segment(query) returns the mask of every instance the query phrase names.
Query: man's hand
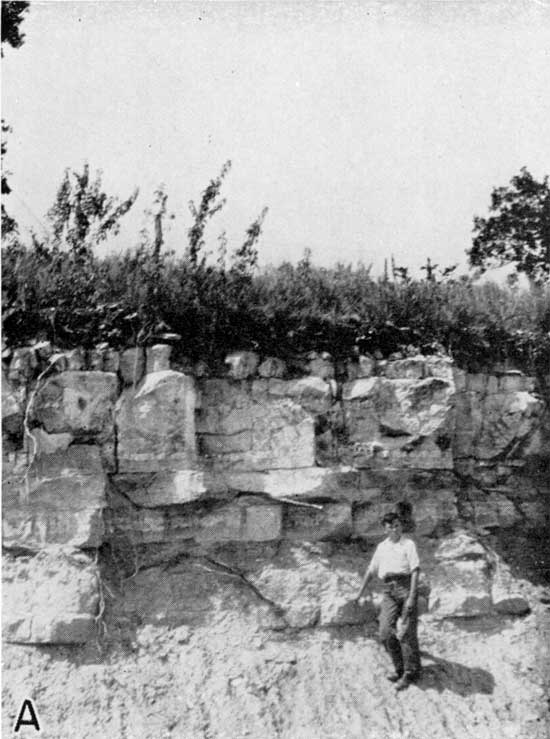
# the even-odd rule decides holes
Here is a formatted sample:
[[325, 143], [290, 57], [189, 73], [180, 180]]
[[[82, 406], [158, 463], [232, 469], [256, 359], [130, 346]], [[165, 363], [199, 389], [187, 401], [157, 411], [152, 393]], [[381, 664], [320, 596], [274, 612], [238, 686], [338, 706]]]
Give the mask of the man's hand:
[[414, 604], [414, 599], [408, 597], [405, 602], [404, 605], [404, 610], [407, 614], [411, 612], [413, 608]]

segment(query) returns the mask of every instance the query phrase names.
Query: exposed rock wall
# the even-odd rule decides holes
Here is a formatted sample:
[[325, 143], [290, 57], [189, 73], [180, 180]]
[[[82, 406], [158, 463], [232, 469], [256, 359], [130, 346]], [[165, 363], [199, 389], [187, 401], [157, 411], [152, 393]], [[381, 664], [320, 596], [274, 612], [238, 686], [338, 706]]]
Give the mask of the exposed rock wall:
[[[419, 542], [442, 539], [440, 552], [427, 548], [431, 612], [445, 618], [490, 613], [508, 608], [495, 578], [498, 567], [482, 552], [452, 558], [445, 554], [446, 538], [466, 528], [470, 535], [520, 525], [538, 528], [548, 525], [549, 410], [532, 379], [515, 372], [492, 375], [466, 375], [446, 357], [414, 357], [379, 362], [365, 357], [348, 367], [347, 376], [336, 381], [334, 368], [327, 357], [311, 358], [307, 376], [286, 380], [284, 363], [271, 357], [262, 363], [250, 352], [230, 356], [227, 377], [211, 379], [203, 365], [193, 375], [170, 367], [168, 347], [158, 346], [143, 355], [139, 349], [126, 350], [121, 356], [106, 348], [87, 356], [80, 350], [63, 355], [26, 348], [14, 351], [3, 384], [4, 448], [4, 546], [10, 554], [10, 579], [6, 582], [4, 620], [7, 639], [35, 643], [54, 640], [69, 642], [89, 637], [90, 630], [77, 625], [98, 615], [99, 592], [73, 607], [72, 579], [52, 569], [52, 584], [61, 596], [44, 611], [37, 596], [29, 600], [29, 621], [21, 625], [20, 606], [35, 574], [32, 556], [43, 557], [59, 548], [88, 558], [87, 572], [95, 570], [98, 549], [131, 552], [137, 568], [155, 552], [157, 562], [179, 555], [208, 556], [219, 544], [281, 544], [361, 540], [368, 549], [382, 537], [380, 517], [400, 500], [412, 502]], [[278, 590], [276, 570], [256, 577], [273, 601]], [[328, 610], [359, 621], [365, 617], [343, 603]], [[331, 622], [332, 615], [286, 621], [291, 626]], [[298, 566], [293, 587], [308, 601], [303, 572]], [[509, 612], [521, 613], [526, 603], [510, 599]], [[33, 627], [35, 609], [51, 626]], [[24, 566], [16, 561], [21, 554], [31, 558]], [[283, 593], [281, 603], [293, 600]]]

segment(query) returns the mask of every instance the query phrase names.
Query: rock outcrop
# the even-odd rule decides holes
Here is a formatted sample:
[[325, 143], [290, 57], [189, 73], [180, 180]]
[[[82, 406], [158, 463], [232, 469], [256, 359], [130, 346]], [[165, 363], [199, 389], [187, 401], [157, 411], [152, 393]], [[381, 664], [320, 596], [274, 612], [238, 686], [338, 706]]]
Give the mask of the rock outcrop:
[[[211, 377], [211, 369], [195, 364], [195, 375], [171, 369], [169, 345], [115, 352], [105, 345], [86, 353], [76, 350], [59, 362], [52, 346], [15, 350], [3, 384], [3, 461], [4, 637], [7, 643], [77, 645], [139, 643], [148, 629], [170, 627], [186, 641], [223, 633], [222, 623], [276, 651], [299, 637], [312, 642], [301, 656], [312, 668], [342, 669], [331, 651], [324, 652], [322, 633], [350, 637], [376, 666], [379, 652], [365, 646], [375, 634], [379, 591], [363, 609], [353, 600], [365, 564], [383, 534], [382, 515], [404, 501], [413, 506], [413, 530], [422, 556], [421, 631], [457, 635], [456, 629], [467, 628], [473, 645], [489, 628], [533, 634], [544, 626], [544, 575], [534, 576], [550, 558], [540, 551], [522, 573], [504, 545], [508, 541], [546, 541], [550, 512], [548, 408], [534, 380], [516, 372], [468, 376], [447, 358], [415, 356], [388, 361], [365, 356], [343, 365], [327, 355], [310, 355], [304, 363], [305, 377], [292, 377], [282, 361], [246, 352], [229, 356], [225, 377]], [[285, 662], [272, 699], [276, 724], [267, 727], [258, 716], [249, 718], [269, 736], [367, 736], [368, 718], [349, 706], [340, 713], [352, 722], [337, 734], [311, 717], [303, 725], [296, 717], [285, 724], [280, 694], [294, 680], [296, 660]], [[537, 724], [525, 717], [511, 696], [516, 718], [506, 725], [505, 708], [487, 703], [481, 736], [490, 736], [496, 725], [520, 726], [519, 737], [539, 737]], [[444, 667], [424, 687], [436, 693], [442, 675], [452, 674], [453, 686], [495, 687], [473, 667]], [[225, 735], [208, 711], [208, 729], [198, 729], [190, 712], [191, 736], [240, 736], [237, 723]], [[221, 693], [250, 695], [249, 689], [229, 672]], [[377, 724], [372, 736], [390, 739], [398, 730], [389, 717]], [[477, 722], [470, 716], [457, 736], [472, 736]], [[125, 728], [113, 728], [116, 736], [150, 736]], [[517, 657], [525, 671], [539, 658]], [[422, 738], [439, 736], [426, 725]], [[364, 685], [375, 702], [378, 689]], [[427, 708], [420, 698], [414, 710]], [[404, 713], [401, 725], [412, 725]]]

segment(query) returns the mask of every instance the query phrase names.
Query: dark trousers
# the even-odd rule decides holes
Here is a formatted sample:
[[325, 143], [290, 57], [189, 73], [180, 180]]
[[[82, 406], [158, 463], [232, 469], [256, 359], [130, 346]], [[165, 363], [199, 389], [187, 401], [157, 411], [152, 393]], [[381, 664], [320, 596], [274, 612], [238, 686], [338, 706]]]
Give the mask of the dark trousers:
[[379, 635], [381, 641], [391, 658], [396, 672], [417, 675], [420, 671], [420, 659], [417, 632], [417, 605], [415, 601], [408, 615], [402, 619], [402, 626], [397, 634], [396, 627], [399, 617], [403, 614], [404, 604], [408, 597], [410, 585], [410, 576], [403, 576], [390, 579], [385, 579], [384, 592], [379, 619]]

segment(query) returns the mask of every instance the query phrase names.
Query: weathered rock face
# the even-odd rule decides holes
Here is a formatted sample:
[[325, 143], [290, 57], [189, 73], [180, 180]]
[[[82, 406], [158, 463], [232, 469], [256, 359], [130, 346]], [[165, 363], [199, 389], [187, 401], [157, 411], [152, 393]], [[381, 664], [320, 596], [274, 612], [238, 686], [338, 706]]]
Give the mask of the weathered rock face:
[[310, 357], [309, 376], [284, 381], [285, 365], [273, 358], [259, 365], [259, 356], [240, 352], [231, 357], [229, 379], [209, 379], [206, 370], [196, 385], [192, 377], [169, 369], [169, 345], [114, 353], [105, 344], [93, 351], [94, 371], [67, 370], [41, 381], [28, 415], [30, 434], [22, 435], [25, 401], [32, 393], [30, 381], [49, 358], [35, 350], [17, 355], [11, 384], [3, 385], [4, 444], [4, 546], [13, 553], [27, 551], [49, 552], [52, 547], [94, 548], [123, 541], [140, 552], [136, 566], [151, 553], [210, 557], [218, 547], [273, 547], [278, 557], [247, 574], [288, 612], [287, 626], [356, 624], [364, 617], [347, 596], [345, 568], [333, 574], [323, 558], [333, 542], [359, 541], [370, 548], [384, 537], [381, 517], [403, 499], [413, 506], [415, 534], [423, 549], [431, 615], [439, 620], [500, 614], [521, 615], [529, 611], [530, 604], [505, 564], [475, 538], [507, 527], [538, 526], [550, 519], [548, 483], [541, 472], [550, 433], [542, 402], [529, 379], [513, 373], [496, 377], [464, 375], [445, 357], [412, 356], [388, 362], [365, 357], [354, 363], [355, 378], [343, 384], [334, 380], [334, 365], [329, 357]]
[[45, 454], [38, 454], [28, 468], [26, 456], [11, 468], [7, 465], [4, 471], [3, 490], [3, 546], [10, 548], [42, 549], [52, 545], [61, 545], [87, 548], [100, 546], [103, 540], [102, 510], [106, 504], [106, 476], [102, 465], [99, 448], [87, 445], [79, 445]]
[[453, 445], [453, 453], [456, 460], [470, 460], [474, 463], [511, 463], [515, 460], [520, 460], [525, 446], [535, 434], [540, 424], [544, 409], [544, 403], [541, 398], [534, 394], [534, 381], [518, 373], [510, 373], [499, 377], [484, 375], [466, 375], [458, 389], [456, 405], [457, 409], [457, 419]]
[[487, 615], [492, 611], [490, 568], [490, 564], [487, 552], [477, 540], [466, 532], [459, 532], [442, 540], [434, 554], [437, 563], [431, 574], [430, 612], [437, 618], [467, 617]]
[[299, 405], [286, 397], [276, 400], [270, 396], [267, 390], [267, 383], [259, 381], [254, 383], [250, 392], [246, 388], [219, 380], [207, 380], [203, 387], [201, 408], [197, 424], [197, 429], [201, 451], [211, 464], [220, 468], [246, 471], [263, 470], [275, 468], [297, 468], [314, 466], [314, 418]]
[[117, 460], [119, 472], [148, 472], [162, 470], [178, 470], [193, 467], [196, 459], [194, 417], [196, 400], [193, 379], [180, 373], [169, 370], [147, 374], [136, 389], [126, 388], [122, 393], [116, 405], [115, 416], [118, 438]]
[[95, 632], [95, 617], [98, 613], [99, 601], [98, 571], [92, 560], [82, 553], [76, 554], [67, 551], [56, 550], [48, 552], [42, 552], [33, 557], [6, 558], [3, 567], [2, 610], [3, 634], [5, 641], [32, 644], [70, 644], [86, 642]]
[[72, 372], [68, 371], [47, 379], [37, 392], [30, 419], [49, 433], [70, 432], [77, 441], [95, 441], [99, 443], [113, 436], [113, 409], [118, 393], [118, 382], [115, 373], [94, 371], [84, 372]]
[[451, 445], [454, 422], [454, 410], [453, 406], [454, 384], [450, 380], [431, 377], [424, 379], [390, 379], [382, 377], [372, 377], [344, 385], [343, 400], [346, 427], [348, 432], [349, 448], [354, 465], [358, 467], [404, 467], [424, 469], [452, 469], [452, 458]]

